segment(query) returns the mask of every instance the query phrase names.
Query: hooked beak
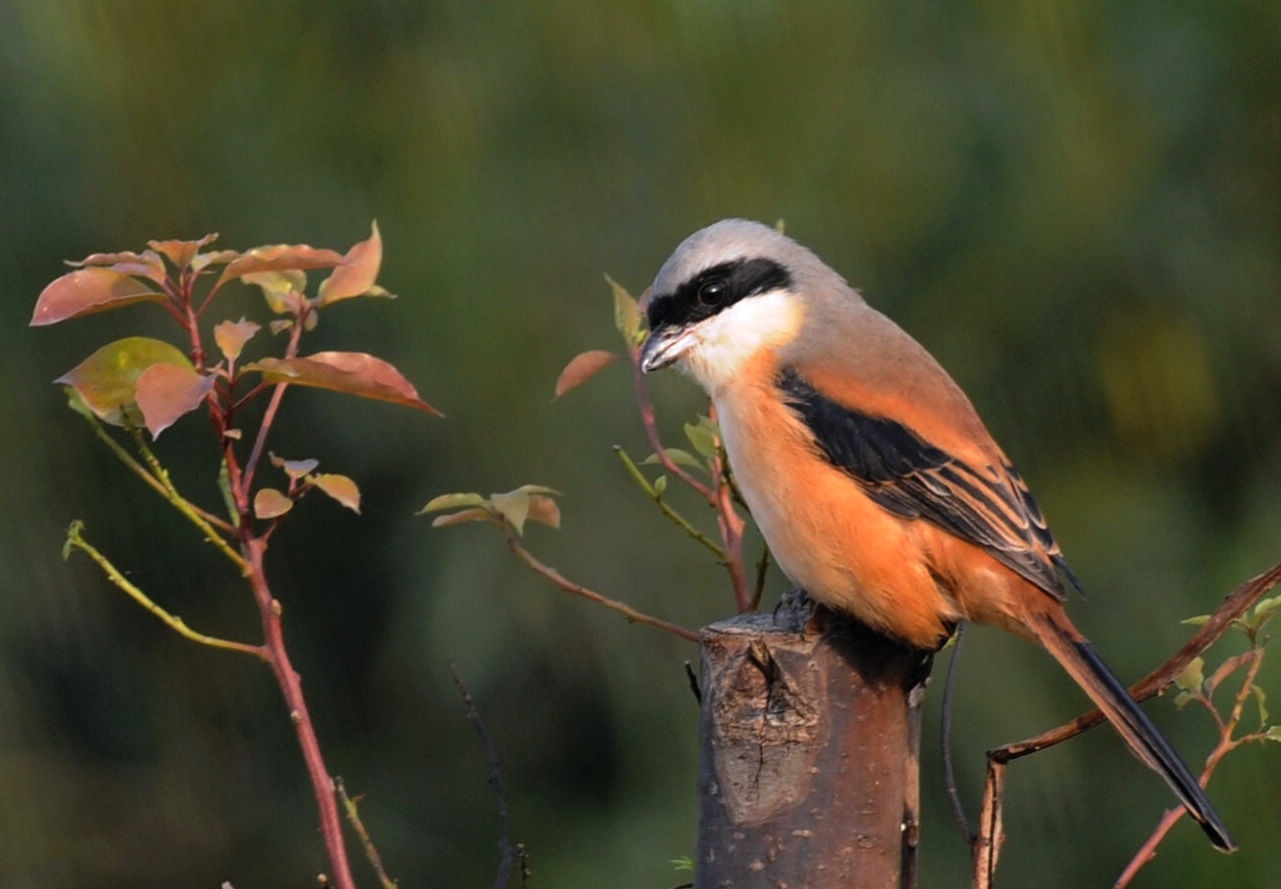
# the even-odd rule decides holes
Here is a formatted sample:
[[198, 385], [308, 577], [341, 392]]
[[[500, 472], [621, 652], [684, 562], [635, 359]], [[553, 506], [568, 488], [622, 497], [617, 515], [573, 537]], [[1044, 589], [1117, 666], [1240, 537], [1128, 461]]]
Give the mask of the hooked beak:
[[639, 363], [642, 372], [647, 373], [665, 368], [678, 360], [695, 344], [690, 331], [686, 328], [678, 328], [667, 326], [662, 326], [655, 330], [652, 330], [642, 346]]

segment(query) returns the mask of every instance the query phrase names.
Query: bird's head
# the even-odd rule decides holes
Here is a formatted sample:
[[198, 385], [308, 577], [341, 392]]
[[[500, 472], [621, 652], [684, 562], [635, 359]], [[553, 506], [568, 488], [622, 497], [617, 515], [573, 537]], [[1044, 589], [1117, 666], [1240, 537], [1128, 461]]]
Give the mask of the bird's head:
[[769, 226], [741, 219], [726, 219], [698, 231], [681, 243], [656, 275], [648, 308], [649, 335], [643, 345], [640, 366], [647, 373], [678, 363], [713, 394], [739, 374], [747, 362], [764, 350], [780, 350], [796, 340], [806, 319], [830, 299], [858, 299], [845, 281], [807, 249]]

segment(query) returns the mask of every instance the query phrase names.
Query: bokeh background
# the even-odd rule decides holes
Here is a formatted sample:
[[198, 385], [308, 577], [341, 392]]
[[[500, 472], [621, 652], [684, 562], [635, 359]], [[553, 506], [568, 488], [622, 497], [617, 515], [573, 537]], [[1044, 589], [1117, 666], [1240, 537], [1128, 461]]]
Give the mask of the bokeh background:
[[[0, 543], [0, 885], [12, 888], [306, 886], [325, 866], [308, 785], [274, 684], [258, 663], [186, 644], [111, 588], [84, 558], [58, 559], [65, 526], [75, 517], [138, 584], [201, 630], [255, 639], [248, 594], [168, 508], [115, 464], [49, 382], [105, 341], [136, 332], [172, 336], [163, 314], [146, 305], [39, 330], [26, 327], [35, 297], [68, 258], [218, 230], [229, 248], [290, 241], [347, 249], [378, 219], [387, 245], [381, 280], [400, 300], [350, 303], [328, 312], [309, 347], [370, 350], [395, 362], [448, 419], [318, 391], [290, 391], [272, 450], [355, 476], [366, 494], [363, 517], [310, 497], [274, 539], [272, 576], [331, 766], [357, 794], [390, 871], [405, 886], [490, 886], [497, 863], [497, 820], [484, 757], [448, 677], [451, 659], [469, 684], [503, 762], [515, 838], [528, 846], [536, 887], [669, 887], [687, 878], [668, 863], [694, 850], [696, 710], [681, 670], [693, 647], [564, 595], [520, 567], [487, 527], [434, 530], [412, 513], [435, 493], [545, 483], [564, 491], [564, 530], [531, 529], [529, 546], [574, 579], [691, 627], [731, 611], [722, 574], [630, 485], [609, 446], [647, 452], [622, 367], [554, 403], [551, 385], [565, 360], [588, 347], [615, 347], [606, 271], [639, 294], [675, 243], [723, 215], [780, 219], [938, 355], [967, 390], [1037, 493], [1090, 595], [1073, 613], [1124, 677], [1136, 677], [1174, 650], [1191, 631], [1179, 624], [1281, 556], [1281, 7], [1273, 1], [785, 2], [778, 0], [599, 0], [175, 4], [55, 0], [0, 3], [0, 346], [3, 484]], [[1009, 886], [1107, 886], [1170, 802], [1164, 787], [1102, 731], [1013, 767], [1002, 879]], [[970, 636], [957, 704], [956, 754], [967, 799], [977, 800], [983, 750], [1075, 715], [1085, 701], [1048, 659], [1020, 641], [982, 630]], [[1219, 857], [1187, 823], [1175, 829], [1142, 885], [1280, 887], [1281, 749], [1256, 744], [1218, 771], [1211, 792], [1244, 849]], [[935, 693], [926, 729], [923, 886], [963, 886], [968, 862], [941, 795]], [[160, 438], [159, 451], [192, 496], [215, 506], [214, 457], [203, 422], [193, 417]], [[1148, 707], [1193, 762], [1213, 743], [1207, 715], [1159, 699]], [[703, 400], [675, 374], [652, 381], [663, 432], [674, 443]], [[257, 296], [242, 291], [212, 317], [266, 316]], [[1281, 701], [1280, 657], [1260, 677]]]

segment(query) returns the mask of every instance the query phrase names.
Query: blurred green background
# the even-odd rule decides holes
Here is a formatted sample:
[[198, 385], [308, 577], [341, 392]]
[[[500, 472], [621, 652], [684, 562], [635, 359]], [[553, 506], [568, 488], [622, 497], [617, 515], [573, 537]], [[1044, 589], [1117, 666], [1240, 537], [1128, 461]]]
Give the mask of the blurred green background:
[[[39, 330], [26, 327], [35, 297], [68, 258], [220, 230], [224, 247], [298, 241], [345, 250], [378, 218], [387, 247], [381, 280], [400, 300], [351, 303], [329, 311], [308, 347], [368, 350], [395, 362], [448, 419], [318, 391], [290, 391], [272, 450], [354, 476], [365, 490], [363, 517], [311, 497], [274, 538], [272, 576], [331, 767], [356, 794], [389, 868], [404, 886], [490, 886], [497, 861], [496, 818], [483, 755], [447, 675], [451, 658], [469, 684], [503, 761], [516, 839], [528, 845], [536, 887], [668, 887], [685, 879], [668, 862], [694, 850], [696, 710], [681, 670], [693, 647], [557, 592], [514, 562], [497, 535], [479, 525], [436, 531], [411, 513], [435, 493], [545, 483], [564, 491], [564, 530], [530, 529], [530, 547], [576, 580], [692, 627], [731, 610], [721, 574], [631, 487], [609, 446], [647, 451], [621, 367], [555, 403], [551, 385], [565, 360], [588, 347], [615, 347], [605, 271], [639, 293], [681, 237], [724, 215], [780, 219], [935, 353], [964, 386], [1038, 495], [1091, 597], [1072, 612], [1124, 677], [1138, 677], [1190, 634], [1179, 624], [1281, 556], [1281, 52], [1281, 6], [1274, 1], [786, 2], [779, 0], [560, 0], [556, 2], [46, 2], [0, 4], [0, 369], [5, 504], [0, 513], [0, 885], [10, 887], [307, 886], [325, 866], [309, 789], [275, 686], [260, 664], [186, 644], [111, 588], [84, 558], [57, 558], [71, 518], [156, 598], [208, 633], [257, 638], [248, 594], [168, 508], [115, 464], [49, 382], [105, 341], [136, 332], [172, 336], [163, 314], [146, 305]], [[1107, 886], [1172, 799], [1109, 733], [1098, 732], [1012, 768], [1002, 883], [1012, 886]], [[977, 800], [983, 750], [1075, 715], [1085, 701], [1047, 658], [1019, 641], [981, 630], [971, 636], [957, 704], [956, 752], [967, 798]], [[1230, 758], [1211, 792], [1244, 849], [1226, 859], [1181, 823], [1139, 885], [1277, 887], [1281, 751], [1254, 746]], [[942, 802], [935, 693], [926, 730], [923, 887], [964, 885], [967, 855]], [[163, 435], [158, 448], [192, 496], [215, 506], [211, 443], [197, 418]], [[1148, 707], [1193, 762], [1213, 744], [1209, 718], [1159, 699]], [[669, 440], [703, 405], [692, 384], [669, 374], [651, 387]], [[248, 292], [230, 299], [211, 319], [266, 314]], [[1279, 657], [1261, 680], [1281, 700]]]

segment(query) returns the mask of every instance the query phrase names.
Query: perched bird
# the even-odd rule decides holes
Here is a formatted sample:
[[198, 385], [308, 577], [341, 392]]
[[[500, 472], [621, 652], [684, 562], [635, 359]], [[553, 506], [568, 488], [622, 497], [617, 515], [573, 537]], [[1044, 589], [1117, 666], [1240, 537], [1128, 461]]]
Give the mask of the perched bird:
[[1059, 662], [1108, 718], [1137, 757], [1161, 775], [1216, 847], [1229, 852], [1236, 848], [1219, 816], [1181, 759], [1065, 614], [1064, 601], [1075, 580], [1023, 480], [990, 435], [962, 390], [921, 345], [863, 298], [809, 250], [767, 225], [731, 218], [702, 229], [682, 242], [657, 273], [647, 311], [650, 330], [639, 360], [645, 373], [676, 364], [697, 380], [712, 398], [727, 454], [739, 488], [780, 568], [814, 599], [921, 650], [941, 647], [961, 619], [993, 624], [1039, 643]]

